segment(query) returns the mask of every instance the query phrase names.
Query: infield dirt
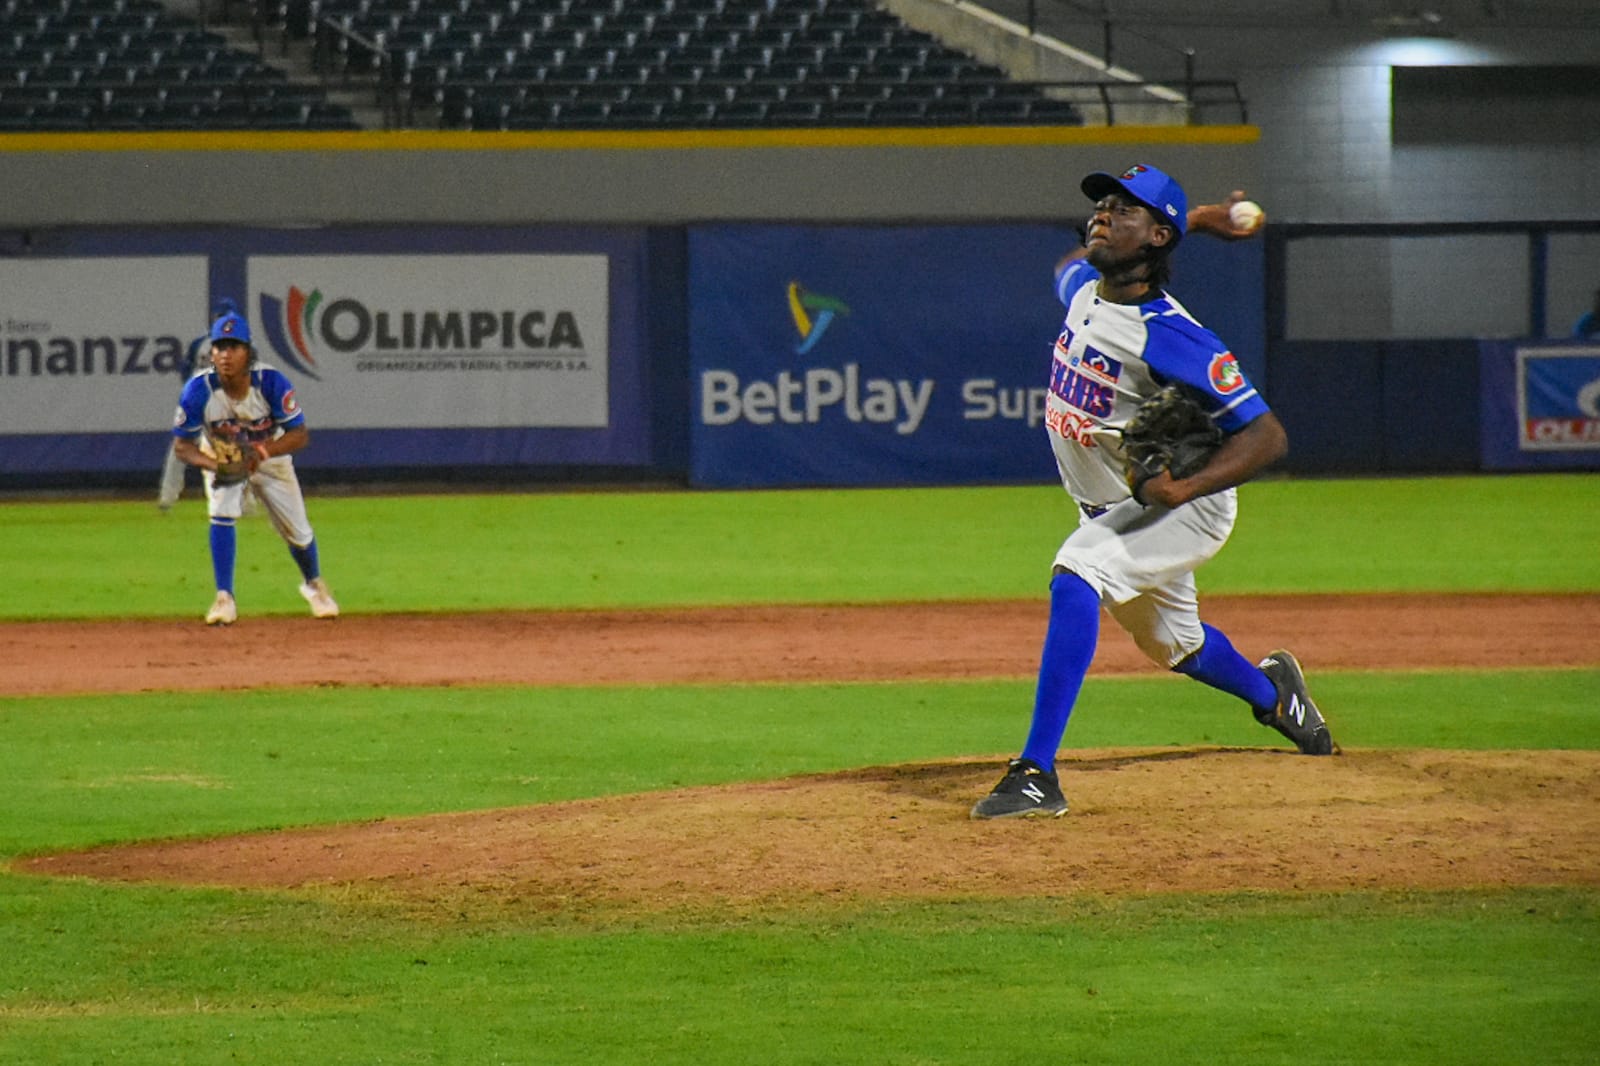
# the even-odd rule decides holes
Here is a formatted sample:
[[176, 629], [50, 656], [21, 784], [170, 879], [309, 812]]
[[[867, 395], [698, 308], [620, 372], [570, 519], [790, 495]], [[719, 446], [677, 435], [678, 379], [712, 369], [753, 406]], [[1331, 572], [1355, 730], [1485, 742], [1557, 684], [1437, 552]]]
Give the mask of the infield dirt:
[[[260, 887], [352, 886], [390, 893], [421, 906], [457, 907], [464, 898], [509, 908], [644, 911], [716, 905], [739, 908], [816, 900], [1041, 895], [1093, 892], [1600, 884], [1600, 752], [1358, 750], [1322, 760], [1264, 747], [1066, 751], [1062, 776], [1073, 810], [1064, 820], [972, 824], [965, 810], [997, 780], [1004, 757], [871, 768], [771, 782], [195, 841], [160, 842], [33, 858], [14, 868], [37, 873]], [[224, 630], [189, 622], [35, 623], [0, 626], [6, 695], [318, 685], [620, 684], [1032, 677], [1045, 621], [1043, 601], [838, 607], [776, 607], [433, 616], [244, 619]], [[1600, 666], [1600, 596], [1381, 596], [1208, 598], [1205, 613], [1249, 656], [1286, 642], [1315, 671]], [[1092, 675], [1155, 671], [1113, 625], [1106, 625]], [[292, 638], [298, 655], [286, 662], [228, 652]]]

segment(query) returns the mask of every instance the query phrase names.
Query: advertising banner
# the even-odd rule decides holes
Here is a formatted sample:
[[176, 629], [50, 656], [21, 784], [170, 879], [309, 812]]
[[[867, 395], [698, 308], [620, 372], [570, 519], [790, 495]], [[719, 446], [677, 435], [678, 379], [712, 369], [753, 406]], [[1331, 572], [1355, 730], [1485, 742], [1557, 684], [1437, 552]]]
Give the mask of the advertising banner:
[[62, 230], [37, 236], [52, 255], [0, 261], [0, 477], [10, 482], [149, 470], [153, 483], [167, 449], [188, 345], [204, 331], [211, 308], [223, 297], [235, 300], [250, 322], [258, 357], [289, 375], [313, 432], [313, 445], [295, 460], [306, 471], [375, 468], [419, 472], [432, 468], [649, 466], [664, 418], [652, 392], [654, 369], [680, 383], [687, 360], [680, 324], [669, 334], [652, 317], [659, 301], [681, 307], [681, 267], [662, 284], [653, 280], [649, 233], [641, 228], [420, 226], [283, 229], [180, 229]]
[[696, 228], [690, 237], [691, 480], [702, 486], [923, 483], [1048, 478], [1054, 470], [1043, 432], [1045, 377], [1058, 318], [1048, 276], [1071, 232], [1047, 227], [850, 228], [725, 226]]
[[187, 346], [204, 323], [208, 260], [202, 256], [152, 256], [142, 257], [0, 259], [0, 434], [88, 434], [137, 431], [156, 433], [170, 425], [182, 382], [181, 365]]
[[[695, 228], [690, 235], [691, 481], [702, 486], [859, 485], [1047, 482], [1057, 476], [1044, 428], [1046, 383], [1064, 310], [1052, 291], [1055, 265], [1078, 241], [1069, 227], [1019, 224], [987, 226], [859, 227], [733, 225]], [[1195, 249], [1196, 267], [1179, 265], [1175, 293], [1209, 325], [1202, 307], [1189, 300], [1183, 278], [1231, 303], [1235, 321], [1255, 321], [1239, 359], [1252, 375], [1260, 369], [1261, 291], [1225, 259], [1223, 241]], [[1236, 254], [1259, 277], [1260, 251]]]
[[609, 314], [608, 259], [601, 255], [322, 255], [314, 256], [252, 256], [245, 263], [258, 350], [294, 380], [302, 402], [326, 428], [434, 428], [453, 427], [601, 428], [608, 424]]
[[1481, 400], [1483, 465], [1489, 469], [1600, 469], [1600, 345], [1548, 344], [1520, 344], [1493, 342], [1482, 345], [1480, 369], [1483, 388]]

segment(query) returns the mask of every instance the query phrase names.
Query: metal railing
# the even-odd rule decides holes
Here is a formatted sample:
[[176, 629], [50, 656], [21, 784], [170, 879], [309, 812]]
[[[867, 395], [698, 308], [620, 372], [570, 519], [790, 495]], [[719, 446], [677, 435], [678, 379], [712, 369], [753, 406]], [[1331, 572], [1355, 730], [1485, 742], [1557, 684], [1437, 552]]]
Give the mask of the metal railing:
[[[1212, 89], [1223, 89], [1230, 95], [1229, 103], [1237, 107], [1241, 122], [1247, 122], [1246, 107], [1236, 82], [1197, 79], [1196, 74], [1197, 55], [1195, 50], [1131, 28], [1114, 20], [1104, 4], [1092, 6], [1070, 0], [1048, 0], [1050, 7], [1064, 8], [1094, 25], [1098, 32], [1099, 44], [1098, 58], [1108, 71], [1118, 65], [1121, 55], [1118, 43], [1131, 38], [1148, 46], [1155, 56], [1178, 59], [1182, 72], [1175, 78], [1155, 78], [1123, 83], [1144, 88], [1171, 88], [1179, 92], [1193, 108], [1207, 106], [1209, 102], [1200, 99], [1202, 92]], [[1024, 25], [1030, 35], [1040, 31], [1040, 0], [1025, 0]]]
[[231, 25], [237, 21], [232, 10], [236, 3], [243, 3], [247, 17], [244, 21], [249, 28], [258, 56], [265, 54], [265, 33], [270, 23], [262, 11], [268, 6], [267, 0], [195, 0], [195, 16], [202, 29], [209, 28], [213, 20]]
[[345, 87], [353, 86], [358, 68], [364, 68], [365, 76], [371, 76], [374, 104], [381, 112], [384, 129], [403, 128], [411, 124], [415, 117], [408, 93], [402, 93], [403, 86], [398, 63], [382, 42], [359, 33], [328, 16], [318, 16], [311, 27], [312, 39], [311, 66], [325, 87], [338, 83]]
[[[1106, 126], [1118, 125], [1118, 108], [1150, 107], [1149, 90], [1169, 87], [1168, 83], [1091, 79], [1024, 83], [1033, 85], [1048, 95], [1086, 105], [1098, 106], [1104, 113]], [[1232, 121], [1248, 125], [1248, 108], [1236, 81], [1191, 79], [1183, 85], [1183, 106], [1188, 124], [1201, 124], [1202, 112], [1212, 109], [1226, 109]]]
[[[1128, 28], [1117, 24], [1102, 5], [1097, 9], [1069, 0], [1050, 0], [1053, 6], [1065, 7], [1095, 22], [1100, 30], [1101, 50], [1099, 57], [1108, 68], [1115, 65], [1117, 50], [1115, 46], [1118, 35], [1137, 38], [1154, 46], [1158, 52], [1169, 52], [1182, 58], [1187, 81], [1193, 81], [1195, 51]], [[1030, 34], [1038, 31], [1039, 0], [1026, 0], [1026, 15], [1025, 24]]]

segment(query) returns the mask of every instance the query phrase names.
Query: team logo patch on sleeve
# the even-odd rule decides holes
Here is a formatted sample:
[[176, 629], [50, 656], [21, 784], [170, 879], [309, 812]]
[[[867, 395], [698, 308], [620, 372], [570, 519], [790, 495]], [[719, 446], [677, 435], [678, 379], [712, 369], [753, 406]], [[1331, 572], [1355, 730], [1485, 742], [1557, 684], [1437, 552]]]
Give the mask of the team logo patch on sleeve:
[[1231, 394], [1245, 385], [1245, 379], [1233, 354], [1227, 350], [1213, 356], [1209, 364], [1208, 373], [1209, 382], [1214, 390], [1221, 395]]

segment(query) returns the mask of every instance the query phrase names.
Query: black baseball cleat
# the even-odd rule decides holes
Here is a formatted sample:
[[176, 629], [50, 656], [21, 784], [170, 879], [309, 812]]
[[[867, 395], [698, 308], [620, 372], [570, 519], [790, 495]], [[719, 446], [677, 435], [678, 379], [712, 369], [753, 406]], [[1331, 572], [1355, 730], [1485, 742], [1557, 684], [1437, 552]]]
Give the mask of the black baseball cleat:
[[1330, 734], [1326, 721], [1309, 695], [1303, 672], [1296, 658], [1286, 650], [1279, 649], [1271, 653], [1257, 665], [1275, 685], [1278, 698], [1276, 707], [1269, 709], [1254, 708], [1254, 714], [1258, 721], [1275, 729], [1295, 744], [1301, 753], [1311, 755], [1327, 755], [1340, 753]]
[[1043, 769], [1031, 760], [1018, 758], [1010, 761], [1006, 773], [990, 794], [973, 806], [970, 813], [971, 819], [992, 819], [1018, 817], [1059, 817], [1067, 813], [1068, 803], [1060, 788], [1057, 773]]

